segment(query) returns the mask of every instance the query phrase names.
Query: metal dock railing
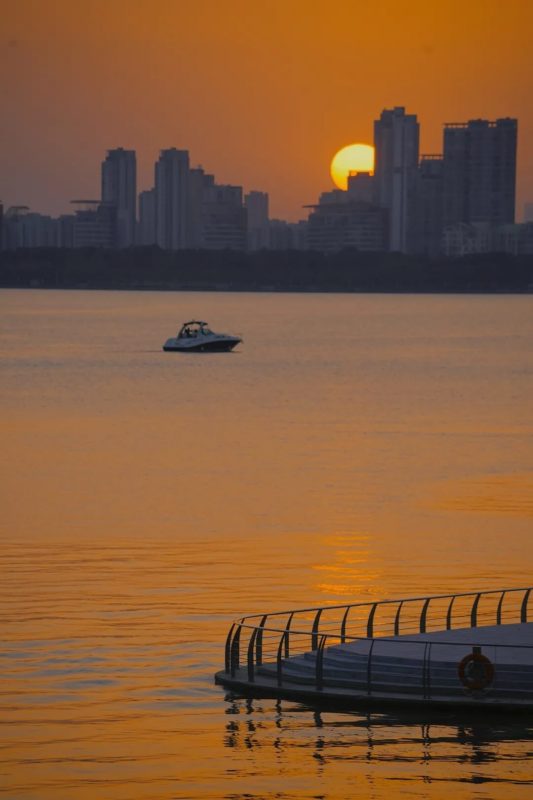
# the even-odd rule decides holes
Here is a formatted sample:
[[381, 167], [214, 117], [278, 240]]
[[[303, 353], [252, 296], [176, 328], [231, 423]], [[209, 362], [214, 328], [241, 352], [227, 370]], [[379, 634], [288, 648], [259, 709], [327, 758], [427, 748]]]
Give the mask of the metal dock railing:
[[256, 689], [286, 696], [302, 694], [333, 694], [347, 698], [415, 698], [426, 701], [449, 699], [514, 704], [533, 704], [533, 636], [523, 643], [524, 631], [528, 629], [533, 611], [532, 586], [309, 608], [247, 616], [232, 624], [226, 640], [224, 671], [216, 674], [217, 683], [251, 692]]

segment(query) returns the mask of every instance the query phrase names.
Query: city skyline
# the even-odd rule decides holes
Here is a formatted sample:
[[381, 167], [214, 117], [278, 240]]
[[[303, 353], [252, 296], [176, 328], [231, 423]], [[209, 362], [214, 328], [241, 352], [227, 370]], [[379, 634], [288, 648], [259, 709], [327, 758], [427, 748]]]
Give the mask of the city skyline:
[[[193, 165], [202, 164], [217, 174], [220, 181], [269, 192], [272, 216], [295, 220], [302, 217], [302, 207], [330, 186], [329, 163], [336, 150], [354, 141], [371, 143], [375, 108], [391, 108], [399, 103], [416, 112], [422, 124], [420, 153], [440, 151], [442, 123], [465, 119], [519, 117], [517, 209], [520, 220], [522, 207], [533, 198], [533, 111], [529, 99], [529, 32], [533, 19], [532, 4], [516, 1], [504, 6], [491, 0], [431, 8], [422, 3], [381, 3], [375, 8], [339, 2], [335, 15], [306, 3], [272, 3], [268, 16], [237, 0], [223, 6], [205, 0], [196, 4], [102, 2], [95, 0], [81, 7], [58, 0], [49, 3], [24, 1], [5, 5], [1, 78], [5, 126], [0, 168], [4, 204], [25, 204], [44, 213], [58, 214], [67, 211], [69, 198], [100, 194], [94, 167], [105, 150], [118, 146], [138, 151], [138, 188], [150, 188], [152, 166], [160, 148], [189, 148]], [[48, 14], [38, 13], [46, 5]]]
[[[429, 159], [443, 159], [446, 153], [449, 161], [453, 151], [450, 147], [450, 136], [465, 133], [470, 136], [472, 129], [487, 127], [499, 134], [500, 126], [509, 123], [514, 125], [512, 145], [514, 149], [511, 165], [514, 177], [507, 189], [507, 213], [499, 222], [530, 221], [532, 203], [526, 200], [521, 207], [518, 197], [519, 174], [516, 153], [518, 120], [508, 116], [493, 121], [483, 117], [441, 124], [442, 137], [436, 153], [428, 154], [419, 146], [423, 127], [416, 113], [406, 114], [404, 106], [395, 106], [389, 109], [383, 108], [379, 119], [373, 119], [374, 135], [373, 144], [363, 143], [344, 145], [344, 149], [363, 148], [382, 151], [382, 157], [374, 165], [378, 170], [376, 177], [376, 203], [389, 209], [394, 202], [401, 205], [403, 221], [392, 219], [391, 240], [404, 249], [406, 238], [407, 179], [403, 163], [404, 155], [409, 163], [408, 170], [416, 172]], [[140, 186], [137, 180], [138, 169], [137, 150], [118, 146], [106, 149], [107, 156], [98, 160], [101, 169], [97, 183], [101, 189], [91, 196], [116, 205], [119, 213], [124, 219], [118, 226], [128, 230], [119, 235], [120, 247], [135, 243], [132, 228], [140, 219], [144, 197], [154, 191], [158, 182], [158, 169], [161, 170], [163, 154], [182, 153], [185, 159], [187, 172], [207, 175], [200, 162], [195, 167], [188, 148], [169, 147], [160, 149], [151, 166], [152, 175], [145, 186]], [[48, 214], [41, 208], [35, 208], [24, 202], [12, 203], [0, 197], [5, 210], [11, 207], [25, 208], [38, 214]], [[234, 180], [228, 180], [225, 185], [238, 186], [244, 191], [266, 193], [271, 204], [273, 198], [262, 187], [245, 187]], [[447, 224], [462, 221], [476, 221], [475, 214], [471, 220], [469, 213], [448, 219]], [[338, 187], [331, 170], [329, 174], [329, 191], [338, 192]], [[306, 201], [301, 203], [302, 213], [297, 221], [304, 221], [306, 217], [304, 210], [313, 204]], [[70, 199], [65, 202], [65, 214], [72, 211], [72, 203], [83, 202]], [[315, 190], [314, 198], [328, 190], [323, 184]], [[365, 166], [359, 172], [374, 176], [375, 170], [370, 170]], [[340, 153], [342, 147], [330, 156], [329, 166]], [[392, 172], [396, 172], [395, 180], [400, 181], [395, 189], [392, 182]], [[401, 143], [402, 155], [394, 144], [395, 138]], [[497, 157], [501, 154], [493, 143], [492, 149]], [[164, 236], [160, 232], [159, 243], [163, 246]], [[80, 190], [76, 196], [90, 196]], [[386, 164], [388, 177], [382, 173]], [[466, 174], [460, 183], [467, 181]], [[464, 168], [466, 162], [457, 165]]]
[[[108, 151], [101, 165], [101, 199], [72, 201], [75, 213], [54, 218], [30, 211], [26, 206], [0, 208], [0, 248], [5, 249], [40, 246], [125, 248], [140, 245], [156, 245], [163, 250], [215, 250], [296, 249], [335, 252], [348, 248], [370, 252], [393, 252], [434, 257], [453, 256], [494, 251], [529, 255], [533, 250], [533, 225], [515, 222], [518, 120], [507, 117], [495, 120], [477, 119], [444, 124], [441, 154], [424, 154], [419, 152], [420, 126], [416, 113], [407, 113], [404, 106], [384, 109], [374, 123], [374, 147], [356, 145], [343, 149], [333, 158], [332, 167], [340, 155], [351, 152], [349, 165], [345, 164], [346, 187], [320, 193], [318, 203], [306, 204], [308, 219], [294, 223], [269, 217], [269, 194], [253, 189], [246, 195], [241, 185], [217, 183], [216, 176], [191, 165], [189, 150], [174, 148], [162, 149], [154, 166], [153, 188], [137, 191], [137, 152], [120, 147]], [[366, 149], [375, 152], [371, 161], [360, 153]], [[338, 176], [332, 168], [332, 178], [338, 186]]]

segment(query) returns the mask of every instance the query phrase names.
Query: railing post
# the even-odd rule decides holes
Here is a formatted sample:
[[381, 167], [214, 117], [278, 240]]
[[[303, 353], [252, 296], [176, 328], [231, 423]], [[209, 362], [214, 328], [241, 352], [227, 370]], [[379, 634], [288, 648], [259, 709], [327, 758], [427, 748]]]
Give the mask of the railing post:
[[231, 649], [231, 656], [230, 673], [233, 678], [237, 669], [239, 669], [240, 661], [240, 646], [241, 624], [239, 624], [236, 632], [233, 638]]
[[248, 680], [250, 682], [254, 682], [254, 647], [256, 640], [258, 637], [258, 628], [254, 628], [249, 642], [247, 654]]
[[471, 627], [477, 627], [477, 612], [479, 601], [481, 596], [481, 592], [476, 595], [473, 603], [471, 611]]
[[422, 610], [420, 618], [419, 629], [419, 633], [426, 633], [426, 625], [427, 613], [430, 602], [432, 598], [428, 597], [425, 601]]
[[235, 623], [233, 623], [230, 629], [226, 639], [225, 650], [225, 672], [228, 673], [230, 672], [231, 664], [231, 654], [232, 634], [235, 627]]
[[394, 626], [394, 635], [397, 636], [399, 635], [400, 627], [400, 616], [403, 604], [403, 599], [399, 604], [395, 617]]
[[502, 592], [498, 603], [496, 615], [496, 623], [497, 625], [501, 625], [502, 617], [502, 610], [504, 598], [506, 594], [506, 590], [502, 591]]
[[522, 601], [521, 608], [521, 614], [520, 619], [521, 623], [527, 623], [528, 611], [528, 602], [531, 590], [531, 588], [528, 588], [525, 593]]
[[346, 627], [348, 615], [350, 610], [350, 606], [347, 606], [342, 620], [341, 627], [340, 635], [341, 643], [344, 644], [346, 640]]
[[431, 642], [426, 642], [424, 649], [422, 669], [422, 693], [424, 699], [430, 699], [431, 692], [430, 679], [430, 664]]
[[367, 622], [367, 638], [373, 638], [373, 626], [374, 618], [378, 603], [373, 603]]
[[286, 627], [286, 637], [284, 651], [284, 657], [289, 659], [290, 651], [290, 643], [289, 638], [290, 634], [289, 634], [292, 621], [295, 612], [291, 612]]
[[371, 663], [372, 653], [374, 646], [376, 640], [372, 639], [369, 650], [367, 660], [367, 695], [371, 696]]
[[326, 635], [322, 635], [318, 647], [316, 655], [316, 662], [315, 681], [317, 690], [322, 690], [323, 686], [323, 662], [324, 648], [326, 640]]
[[447, 630], [451, 630], [452, 626], [452, 614], [453, 606], [457, 595], [453, 595], [455, 596], [452, 596], [451, 600], [448, 606], [446, 618], [446, 628]]
[[256, 662], [258, 666], [262, 666], [262, 653], [263, 633], [264, 627], [267, 619], [267, 615], [264, 615], [262, 618], [258, 629], [256, 629], [257, 636], [256, 657]]
[[311, 647], [312, 651], [316, 651], [318, 646], [318, 634], [320, 618], [322, 613], [323, 609], [319, 609], [315, 617], [313, 622], [311, 642]]
[[277, 683], [278, 687], [282, 687], [282, 667], [283, 661], [282, 654], [284, 650], [285, 640], [287, 633], [285, 630], [282, 635], [278, 646], [277, 655]]

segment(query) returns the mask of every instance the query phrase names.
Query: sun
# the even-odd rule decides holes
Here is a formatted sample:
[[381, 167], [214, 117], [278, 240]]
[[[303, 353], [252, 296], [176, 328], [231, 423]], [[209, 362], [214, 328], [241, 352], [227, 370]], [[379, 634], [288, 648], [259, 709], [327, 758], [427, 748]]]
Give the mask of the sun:
[[350, 174], [358, 172], [369, 172], [373, 171], [374, 165], [374, 149], [372, 146], [358, 143], [346, 146], [339, 150], [332, 160], [330, 169], [332, 178], [336, 186], [340, 189], [346, 190], [348, 177]]

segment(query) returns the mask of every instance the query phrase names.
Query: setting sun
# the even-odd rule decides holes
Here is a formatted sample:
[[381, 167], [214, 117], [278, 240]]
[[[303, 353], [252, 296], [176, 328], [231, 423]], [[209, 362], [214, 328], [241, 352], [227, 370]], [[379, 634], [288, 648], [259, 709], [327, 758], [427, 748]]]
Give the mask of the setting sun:
[[338, 151], [332, 160], [330, 169], [332, 178], [336, 186], [340, 189], [346, 190], [348, 177], [351, 173], [362, 172], [371, 172], [374, 167], [374, 147], [364, 144], [353, 144], [344, 147]]

